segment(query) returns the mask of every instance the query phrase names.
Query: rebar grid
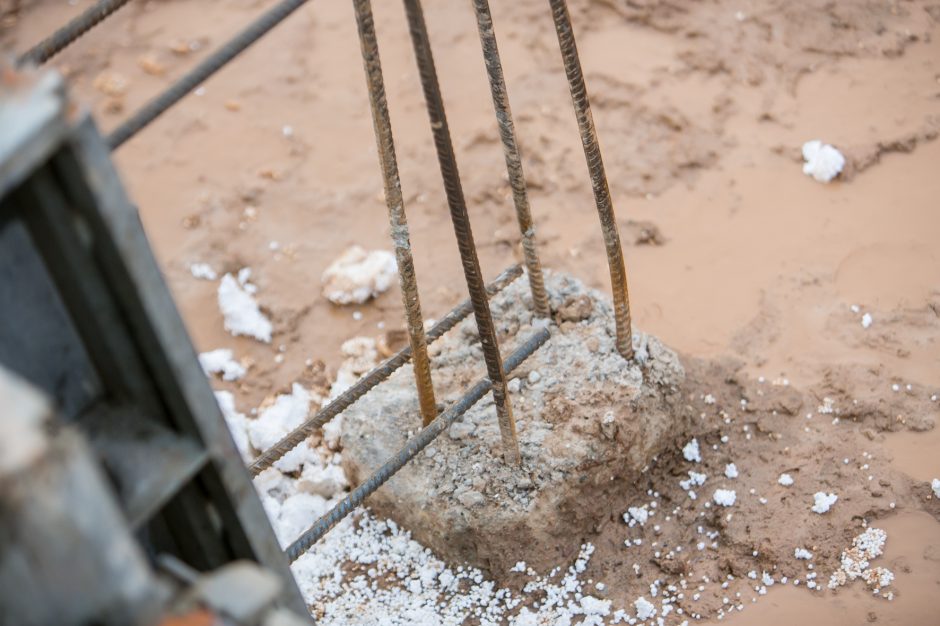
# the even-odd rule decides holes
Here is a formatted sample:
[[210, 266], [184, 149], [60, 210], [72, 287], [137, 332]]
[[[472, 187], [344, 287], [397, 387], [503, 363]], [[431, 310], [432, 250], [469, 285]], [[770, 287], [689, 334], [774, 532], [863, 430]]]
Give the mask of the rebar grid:
[[440, 168], [465, 277], [473, 307], [488, 375], [493, 382], [492, 388], [501, 435], [504, 460], [516, 466], [521, 463], [511, 403], [507, 390], [495, 328], [484, 289], [479, 261], [470, 223], [440, 89], [420, 0], [404, 0], [408, 23], [433, 135]]
[[[502, 362], [487, 295], [503, 289], [523, 272], [518, 264], [503, 272], [489, 287], [484, 285], [420, 0], [403, 0], [448, 203], [470, 297], [424, 334], [414, 269], [370, 0], [354, 0], [374, 127], [409, 330], [410, 345], [379, 365], [310, 419], [266, 451], [248, 467], [253, 476], [260, 473], [380, 383], [415, 355], [415, 374], [424, 427], [407, 445], [287, 549], [292, 562], [487, 393], [492, 391], [498, 414], [504, 458], [511, 464], [521, 463], [510, 401], [506, 388], [506, 376], [550, 337], [547, 330], [539, 331]], [[618, 350], [627, 359], [633, 356], [626, 273], [618, 230], [569, 15], [565, 0], [549, 0], [604, 236], [612, 283]], [[549, 315], [548, 301], [537, 251], [527, 191], [488, 0], [472, 0], [520, 230], [536, 315]], [[119, 147], [306, 2], [302, 0], [282, 0], [123, 122], [105, 140], [112, 150]], [[439, 338], [473, 311], [489, 376], [479, 382], [451, 408], [437, 416], [426, 344]], [[103, 0], [19, 58], [21, 62], [44, 62], [130, 0]]]
[[428, 426], [437, 415], [437, 410], [414, 266], [389, 113], [387, 104], [382, 71], [370, 0], [354, 0], [355, 11], [377, 147], [383, 178], [385, 196], [396, 257], [412, 355], [413, 368], [423, 425]]
[[618, 229], [596, 132], [566, 0], [549, 0], [573, 104], [591, 180], [594, 197], [602, 228], [611, 279], [616, 329], [616, 348], [625, 359], [633, 359], [631, 319], [626, 272]]
[[[261, 454], [249, 467], [251, 475], [257, 475], [293, 449], [327, 422], [335, 417], [387, 378], [411, 358], [411, 347], [407, 346], [361, 378], [352, 386], [323, 408], [313, 417], [295, 429], [281, 440]], [[471, 300], [467, 299], [439, 320], [427, 333], [427, 339], [429, 343], [438, 339], [464, 319], [473, 311]], [[522, 266], [514, 265], [504, 271], [486, 287], [487, 294], [491, 297], [504, 289], [522, 274]]]
[[101, 0], [65, 25], [21, 55], [17, 60], [17, 65], [24, 65], [30, 63], [43, 64], [130, 1], [131, 0]]
[[547, 317], [551, 314], [536, 245], [535, 234], [520, 153], [518, 148], [509, 100], [488, 0], [473, 0], [479, 34], [500, 136], [503, 147], [507, 170], [522, 241], [525, 263], [528, 272], [535, 313], [540, 317]]
[[106, 137], [106, 143], [111, 150], [115, 150], [141, 130], [264, 35], [306, 2], [308, 0], [283, 0], [254, 21], [160, 94], [151, 100], [132, 115]]
[[[300, 557], [304, 552], [364, 501], [366, 497], [375, 491], [412, 459], [493, 388], [493, 382], [487, 377], [477, 382], [464, 396], [411, 439], [406, 442], [405, 446], [341, 501], [332, 509], [317, 520], [311, 528], [306, 531], [287, 548], [286, 553], [291, 563]], [[549, 330], [543, 328], [537, 331], [516, 350], [508, 356], [503, 366], [503, 373], [508, 375], [550, 338]]]

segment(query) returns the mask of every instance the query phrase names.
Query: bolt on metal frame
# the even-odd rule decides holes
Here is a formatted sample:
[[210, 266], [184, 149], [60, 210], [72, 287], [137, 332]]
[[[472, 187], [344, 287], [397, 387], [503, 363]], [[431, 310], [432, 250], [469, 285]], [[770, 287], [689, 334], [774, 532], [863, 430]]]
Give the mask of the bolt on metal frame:
[[[545, 328], [533, 334], [503, 362], [487, 297], [499, 292], [522, 273], [520, 265], [508, 268], [489, 286], [484, 285], [420, 0], [403, 0], [449, 207], [470, 297], [424, 333], [413, 263], [370, 0], [353, 0], [388, 210], [409, 331], [410, 345], [386, 360], [316, 414], [263, 453], [248, 467], [252, 475], [259, 474], [413, 358], [424, 428], [392, 458], [296, 540], [286, 551], [291, 561], [296, 559], [480, 399], [492, 390], [499, 421], [505, 461], [514, 464], [521, 463], [511, 406], [505, 377], [551, 337]], [[603, 233], [611, 277], [618, 351], [626, 360], [633, 357], [632, 336], [625, 264], [611, 199], [566, 1], [549, 0]], [[488, 0], [473, 0], [477, 26], [514, 202], [535, 313], [543, 317], [551, 315], [536, 244], [525, 179]], [[107, 147], [114, 151], [304, 4], [306, 0], [281, 0], [118, 126], [106, 139]], [[488, 374], [447, 410], [437, 415], [426, 343], [436, 340], [471, 313], [475, 316]], [[103, 0], [20, 57], [19, 63], [43, 63], [130, 0]]]

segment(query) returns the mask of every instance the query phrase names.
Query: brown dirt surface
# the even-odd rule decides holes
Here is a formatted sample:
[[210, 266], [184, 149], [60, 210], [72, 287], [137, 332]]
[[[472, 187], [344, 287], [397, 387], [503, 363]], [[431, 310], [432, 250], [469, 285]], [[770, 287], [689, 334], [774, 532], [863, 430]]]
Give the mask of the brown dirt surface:
[[[686, 462], [678, 442], [655, 462], [617, 513], [656, 500], [660, 512], [641, 527], [610, 518], [602, 527], [584, 578], [603, 582], [614, 607], [629, 609], [657, 578], [682, 609], [714, 619], [736, 605], [733, 624], [935, 624], [936, 589], [940, 581], [940, 510], [929, 483], [940, 476], [940, 429], [930, 428], [940, 392], [940, 215], [935, 206], [940, 193], [940, 4], [926, 0], [785, 1], [781, 0], [576, 0], [570, 5], [628, 263], [634, 323], [682, 355], [690, 406], [695, 410], [702, 463]], [[351, 3], [311, 2], [119, 150], [115, 157], [198, 349], [230, 348], [250, 368], [242, 381], [214, 383], [233, 392], [241, 412], [297, 381], [333, 379], [344, 358], [339, 346], [350, 337], [382, 335], [400, 343], [401, 299], [394, 288], [362, 306], [336, 307], [321, 295], [319, 279], [325, 268], [353, 243], [369, 250], [391, 247]], [[492, 3], [544, 264], [607, 294], [609, 286], [602, 241], [547, 2]], [[106, 131], [170, 84], [275, 0], [152, 0], [131, 3], [49, 63], [69, 77], [70, 87]], [[522, 255], [470, 3], [426, 0], [425, 8], [484, 274], [492, 277]], [[375, 2], [374, 10], [425, 318], [441, 315], [466, 296], [401, 5]], [[250, 265], [257, 298], [275, 326], [271, 345], [229, 335], [223, 328], [214, 281], [194, 279], [190, 265], [206, 261], [220, 275]], [[889, 534], [881, 563], [895, 573], [892, 602], [876, 596], [861, 583], [822, 593], [805, 589], [810, 563], [824, 583], [865, 522]], [[88, 6], [90, 1], [25, 0], [0, 4], [0, 47], [21, 52]], [[800, 146], [813, 138], [835, 145], [848, 159], [841, 178], [823, 185], [801, 174]], [[694, 502], [679, 484], [691, 470], [708, 475]], [[716, 488], [735, 489], [735, 506], [705, 508]], [[840, 496], [825, 515], [810, 512], [815, 491]], [[760, 597], [750, 571], [771, 573], [778, 582]], [[813, 561], [794, 559], [797, 546], [813, 551]], [[776, 482], [780, 472], [794, 477], [790, 488]], [[732, 461], [740, 476], [724, 477]], [[347, 585], [329, 593], [352, 595]]]

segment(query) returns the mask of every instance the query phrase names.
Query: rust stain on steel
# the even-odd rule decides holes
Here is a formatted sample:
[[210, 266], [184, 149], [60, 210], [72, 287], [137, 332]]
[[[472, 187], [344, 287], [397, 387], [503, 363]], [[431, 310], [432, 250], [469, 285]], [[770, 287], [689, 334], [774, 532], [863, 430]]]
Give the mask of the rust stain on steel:
[[548, 317], [550, 313], [548, 298], [545, 289], [540, 260], [537, 251], [534, 229], [520, 153], [518, 148], [509, 100], [488, 0], [474, 0], [478, 29], [500, 136], [502, 144], [518, 222], [521, 234], [525, 263], [528, 272], [535, 313], [540, 317]]
[[437, 415], [436, 405], [421, 309], [397, 162], [370, 0], [355, 0], [354, 4], [364, 67], [367, 81], [375, 135], [383, 178], [385, 195], [391, 229], [391, 236], [395, 250], [406, 317], [414, 371], [423, 425], [429, 425]]
[[549, 0], [573, 104], [591, 179], [592, 187], [603, 233], [611, 278], [616, 329], [616, 345], [619, 353], [626, 359], [633, 359], [631, 320], [626, 272], [621, 244], [606, 176], [579, 58], [566, 0]]
[[494, 326], [484, 286], [452, 143], [423, 13], [419, 0], [404, 0], [408, 22], [444, 185], [465, 276], [479, 333], [488, 376], [493, 384], [492, 389], [500, 428], [504, 459], [508, 463], [517, 464], [521, 463], [513, 415]]

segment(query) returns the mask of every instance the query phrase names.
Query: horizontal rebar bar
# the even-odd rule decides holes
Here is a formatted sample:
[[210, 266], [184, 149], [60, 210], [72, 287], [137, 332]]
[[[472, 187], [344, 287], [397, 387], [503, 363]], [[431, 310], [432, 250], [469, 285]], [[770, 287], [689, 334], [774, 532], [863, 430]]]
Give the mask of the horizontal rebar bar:
[[243, 30], [211, 54], [167, 89], [147, 103], [107, 136], [106, 143], [112, 151], [119, 147], [230, 61], [282, 21], [308, 0], [282, 0], [250, 24]]
[[426, 25], [420, 0], [404, 0], [405, 9], [439, 164], [465, 278], [473, 308], [488, 376], [493, 382], [492, 388], [503, 446], [503, 455], [507, 463], [518, 464], [520, 460], [511, 403], [507, 390], [495, 328], [485, 293], [480, 266], [447, 119]]
[[[411, 349], [409, 345], [369, 372], [348, 389], [324, 407], [319, 412], [260, 455], [249, 467], [250, 473], [254, 476], [265, 470], [321, 427], [375, 387], [411, 359]], [[468, 316], [473, 309], [469, 298], [455, 308], [434, 324], [427, 334], [427, 339], [429, 343], [438, 339]], [[522, 274], [522, 267], [517, 264], [507, 269], [486, 287], [487, 294], [492, 297], [510, 284]]]
[[511, 109], [488, 0], [473, 0], [481, 44], [500, 136], [501, 140], [521, 236], [525, 263], [527, 268], [535, 313], [540, 317], [549, 317], [550, 310], [535, 239], [535, 229], [533, 224], [520, 152], [517, 143]]
[[602, 228], [611, 279], [616, 329], [616, 348], [625, 359], [633, 359], [631, 319], [625, 264], [616, 220], [600, 149], [566, 0], [549, 0], [576, 117], [581, 137], [583, 149], [590, 175], [594, 197]]
[[[411, 439], [407, 441], [404, 447], [400, 450], [365, 481], [352, 491], [332, 509], [321, 517], [286, 549], [286, 553], [290, 562], [295, 561], [317, 541], [344, 518], [368, 496], [380, 487], [443, 432], [459, 417], [467, 411], [490, 391], [494, 384], [488, 377], [477, 382], [464, 396]], [[504, 360], [503, 367], [504, 374], [510, 373], [549, 339], [550, 332], [544, 328], [537, 331]]]
[[437, 416], [437, 412], [415, 270], [393, 137], [384, 84], [383, 75], [370, 0], [354, 0], [354, 4], [362, 56], [370, 102], [374, 131], [383, 179], [384, 191], [390, 223], [391, 236], [395, 251], [412, 358], [414, 375], [422, 418], [422, 425], [426, 426]]
[[62, 27], [21, 55], [17, 60], [18, 66], [30, 63], [43, 64], [130, 1], [131, 0], [102, 0], [89, 8]]

